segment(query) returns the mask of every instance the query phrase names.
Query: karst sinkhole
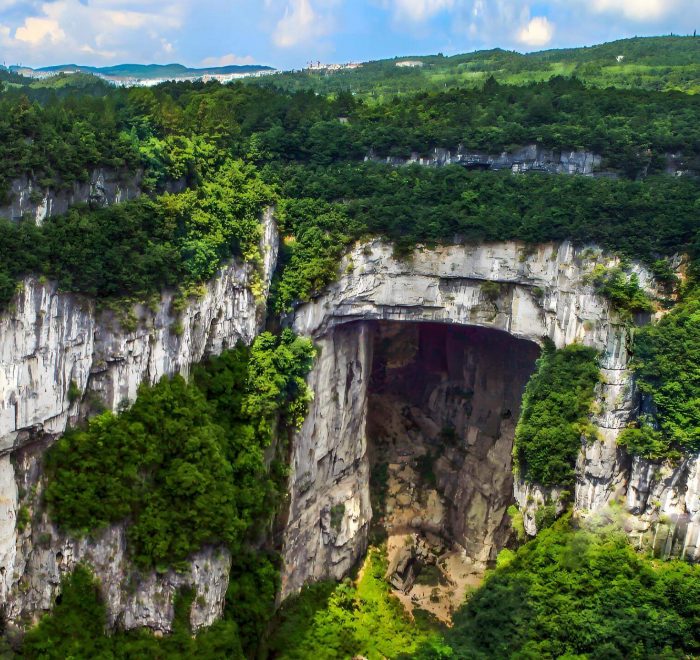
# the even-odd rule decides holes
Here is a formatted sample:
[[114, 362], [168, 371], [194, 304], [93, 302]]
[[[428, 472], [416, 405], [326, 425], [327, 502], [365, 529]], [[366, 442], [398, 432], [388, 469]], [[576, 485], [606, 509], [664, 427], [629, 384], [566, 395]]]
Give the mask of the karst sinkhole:
[[389, 566], [387, 576], [395, 592], [409, 609], [420, 607], [445, 620], [463, 599], [467, 590], [477, 584], [500, 550], [512, 539], [512, 525], [506, 510], [513, 504], [513, 441], [524, 389], [540, 353], [538, 345], [497, 330], [452, 324], [372, 321], [373, 363], [369, 387], [367, 425], [368, 450], [371, 464], [372, 541], [387, 541]]

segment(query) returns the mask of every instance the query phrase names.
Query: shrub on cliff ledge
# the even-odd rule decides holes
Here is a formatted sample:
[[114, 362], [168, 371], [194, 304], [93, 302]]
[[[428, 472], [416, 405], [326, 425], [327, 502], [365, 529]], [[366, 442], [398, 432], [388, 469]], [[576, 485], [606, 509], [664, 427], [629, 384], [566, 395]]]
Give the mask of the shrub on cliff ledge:
[[61, 527], [80, 534], [92, 533], [114, 522], [128, 522], [128, 539], [134, 560], [143, 567], [177, 565], [206, 543], [224, 543], [235, 550], [255, 524], [264, 524], [274, 509], [280, 486], [274, 472], [266, 468], [264, 453], [271, 441], [274, 423], [299, 425], [309, 396], [303, 378], [310, 367], [313, 354], [311, 343], [285, 330], [279, 338], [263, 332], [250, 349], [241, 347], [227, 352], [195, 370], [194, 382], [188, 383], [181, 377], [163, 378], [154, 386], [143, 385], [132, 408], [119, 415], [107, 412], [91, 420], [86, 428], [68, 431], [49, 452], [47, 459], [48, 484], [45, 495], [52, 517]]
[[588, 418], [594, 394], [594, 388], [600, 377], [595, 349], [574, 344], [557, 351], [552, 345], [547, 345], [537, 364], [536, 373], [532, 376], [525, 390], [521, 415], [516, 431], [514, 453], [517, 468], [526, 481], [548, 487], [570, 485], [573, 481], [576, 458], [580, 449], [582, 436], [591, 436], [593, 430]]
[[638, 378], [639, 388], [653, 403], [653, 413], [639, 420], [639, 429], [629, 429], [622, 435], [621, 440], [631, 452], [650, 458], [659, 458], [671, 455], [680, 448], [694, 452], [700, 451], [700, 289], [687, 294], [685, 300], [658, 322], [638, 330], [635, 337], [633, 365]]

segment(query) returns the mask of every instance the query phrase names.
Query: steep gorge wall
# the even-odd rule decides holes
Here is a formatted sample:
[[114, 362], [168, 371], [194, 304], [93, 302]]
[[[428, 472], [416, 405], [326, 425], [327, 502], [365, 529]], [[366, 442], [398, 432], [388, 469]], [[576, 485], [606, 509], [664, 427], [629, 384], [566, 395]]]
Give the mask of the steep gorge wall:
[[[628, 328], [585, 281], [595, 263], [614, 264], [597, 251], [574, 248], [567, 243], [530, 247], [514, 242], [417, 250], [409, 261], [395, 260], [390, 247], [378, 240], [352, 250], [341, 266], [342, 277], [316, 300], [299, 308], [291, 321], [296, 332], [314, 338], [320, 354], [308, 381], [316, 396], [292, 447], [289, 515], [284, 537], [283, 597], [297, 591], [306, 581], [344, 576], [365, 552], [372, 511], [369, 488], [370, 466], [366, 433], [369, 382], [373, 359], [373, 333], [368, 321], [451, 323], [499, 330], [539, 344], [547, 336], [560, 348], [577, 340], [600, 351], [603, 379], [597, 393], [594, 420], [601, 440], [582, 447], [577, 467], [576, 510], [583, 515], [605, 509], [614, 499], [623, 498], [627, 531], [641, 546], [652, 546], [660, 553], [699, 558], [700, 508], [700, 460], [689, 455], [678, 465], [633, 461], [617, 448], [616, 437], [635, 410], [637, 399], [628, 366]], [[10, 311], [0, 318], [0, 601], [10, 622], [34, 616], [50, 606], [63, 574], [85, 558], [95, 567], [106, 597], [110, 623], [130, 627], [147, 626], [164, 632], [171, 628], [173, 598], [181, 584], [194, 584], [197, 595], [191, 618], [196, 627], [210, 624], [221, 614], [231, 558], [222, 549], [206, 548], [192, 558], [189, 572], [140, 575], [127, 562], [124, 526], [114, 526], [93, 540], [76, 540], [61, 534], [35, 505], [40, 501], [41, 457], [46, 441], [89, 412], [96, 398], [112, 409], [134, 399], [139, 383], [180, 371], [186, 373], [190, 365], [239, 341], [250, 342], [261, 329], [263, 300], [254, 299], [250, 267], [232, 263], [177, 315], [172, 309], [173, 294], [166, 291], [155, 305], [136, 308], [136, 329], [124, 329], [118, 313], [96, 309], [93, 301], [58, 292], [53, 284], [27, 278]], [[554, 494], [515, 481], [514, 493], [524, 513], [527, 531], [536, 533], [535, 510]], [[267, 284], [276, 263], [277, 233], [270, 213], [265, 218], [263, 281]], [[18, 534], [15, 521], [21, 504], [34, 513], [31, 524]], [[457, 479], [455, 493], [468, 484]]]
[[[232, 262], [178, 313], [173, 307], [174, 292], [165, 292], [150, 306], [136, 306], [134, 329], [125, 326], [123, 315], [96, 307], [95, 301], [57, 291], [55, 284], [27, 277], [10, 310], [0, 317], [0, 527], [0, 599], [11, 622], [49, 608], [62, 573], [70, 571], [78, 560], [88, 558], [103, 584], [111, 624], [118, 620], [127, 627], [145, 626], [168, 631], [172, 618], [172, 601], [179, 585], [194, 583], [201, 603], [193, 609], [193, 623], [197, 626], [212, 623], [222, 612], [230, 559], [226, 551], [208, 548], [193, 558], [189, 574], [134, 575], [126, 557], [123, 525], [108, 529], [94, 541], [72, 539], [60, 533], [37, 507], [40, 500], [41, 456], [46, 441], [89, 413], [96, 403], [113, 410], [134, 400], [141, 382], [155, 382], [164, 374], [187, 373], [191, 365], [240, 342], [250, 343], [263, 327], [265, 297], [277, 258], [278, 236], [271, 209], [264, 216], [262, 241], [263, 271], [254, 276], [253, 266]], [[21, 505], [34, 513], [32, 523], [18, 533], [15, 520]], [[256, 299], [252, 284], [257, 278], [260, 297]]]
[[[606, 300], [595, 294], [585, 278], [597, 262], [610, 266], [616, 262], [596, 251], [576, 248], [567, 243], [542, 245], [535, 249], [513, 242], [474, 246], [456, 246], [416, 251], [408, 261], [396, 261], [389, 246], [377, 240], [354, 250], [342, 264], [340, 280], [316, 300], [297, 309], [292, 325], [298, 333], [312, 337], [322, 348], [321, 359], [309, 378], [316, 395], [308, 418], [293, 444], [290, 515], [284, 550], [283, 597], [299, 589], [306, 581], [323, 577], [341, 578], [364, 551], [371, 512], [367, 472], [366, 395], [370, 347], [369, 336], [361, 322], [370, 320], [455, 323], [497, 329], [540, 344], [546, 336], [559, 348], [577, 341], [599, 350], [602, 380], [597, 389], [593, 422], [600, 438], [583, 447], [577, 464], [576, 509], [582, 516], [602, 510], [615, 500], [625, 498], [627, 532], [647, 544], [670, 519], [676, 546], [681, 545], [687, 557], [696, 558], [700, 520], [697, 487], [697, 457], [688, 457], [680, 467], [669, 465], [648, 466], [646, 461], [632, 461], [617, 447], [616, 438], [635, 412], [637, 399], [629, 367], [628, 329]], [[535, 510], [559, 494], [516, 481], [514, 493], [524, 514], [527, 532], [536, 533]], [[330, 511], [344, 505], [338, 534], [327, 532]], [[642, 284], [648, 283], [648, 276], [640, 270]]]

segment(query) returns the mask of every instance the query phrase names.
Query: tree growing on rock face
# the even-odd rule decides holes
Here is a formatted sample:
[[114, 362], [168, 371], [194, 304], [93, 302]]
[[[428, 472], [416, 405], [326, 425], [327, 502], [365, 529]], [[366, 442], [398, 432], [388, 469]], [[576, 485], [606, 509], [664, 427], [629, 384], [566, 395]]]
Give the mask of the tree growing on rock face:
[[627, 429], [621, 434], [620, 441], [631, 453], [654, 459], [677, 456], [680, 450], [698, 452], [700, 447], [700, 292], [696, 289], [689, 292], [681, 303], [658, 322], [637, 330], [635, 337], [633, 366], [637, 375], [640, 389], [652, 405], [652, 411], [639, 419], [634, 427]]
[[597, 353], [594, 349], [574, 344], [558, 351], [549, 343], [537, 363], [537, 368], [530, 380], [524, 393], [521, 416], [515, 433], [514, 454], [517, 471], [526, 481], [546, 487], [571, 486], [575, 476], [575, 462], [581, 447], [581, 437], [593, 437], [594, 431], [589, 419], [590, 408], [593, 401], [595, 385], [600, 381], [600, 372], [597, 362]]

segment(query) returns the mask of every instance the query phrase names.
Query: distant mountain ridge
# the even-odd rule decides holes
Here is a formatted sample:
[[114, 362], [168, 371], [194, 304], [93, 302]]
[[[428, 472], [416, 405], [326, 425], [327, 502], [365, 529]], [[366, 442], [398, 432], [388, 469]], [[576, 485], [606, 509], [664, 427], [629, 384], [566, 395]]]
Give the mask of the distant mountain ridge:
[[301, 71], [283, 72], [263, 82], [288, 91], [311, 90], [319, 94], [336, 94], [349, 90], [356, 95], [384, 99], [394, 95], [421, 92], [437, 92], [454, 87], [480, 87], [491, 77], [500, 84], [519, 85], [545, 81], [555, 77], [576, 78], [591, 86], [602, 88], [610, 87], [664, 91], [681, 91], [700, 95], [700, 36], [675, 36], [636, 37], [590, 46], [554, 49], [523, 53], [496, 48], [446, 56], [442, 54], [402, 56], [366, 62], [354, 67], [340, 67], [338, 71], [326, 66], [311, 67]]
[[262, 65], [231, 65], [219, 67], [192, 68], [176, 63], [162, 65], [158, 64], [122, 64], [104, 67], [97, 67], [72, 64], [55, 65], [33, 69], [29, 67], [11, 66], [9, 70], [15, 72], [53, 73], [66, 72], [86, 73], [116, 78], [135, 78], [144, 79], [177, 78], [206, 75], [246, 74], [267, 71], [274, 71], [273, 67]]

